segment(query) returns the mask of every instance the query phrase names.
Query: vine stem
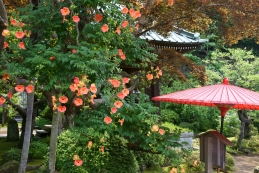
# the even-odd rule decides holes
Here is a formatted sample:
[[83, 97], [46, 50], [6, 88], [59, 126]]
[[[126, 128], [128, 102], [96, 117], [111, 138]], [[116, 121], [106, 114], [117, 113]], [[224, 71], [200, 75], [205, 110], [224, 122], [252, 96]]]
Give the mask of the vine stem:
[[[79, 37], [80, 33], [79, 30], [78, 23], [76, 23], [76, 30], [77, 34], [76, 38], [76, 42], [78, 46], [80, 45], [79, 41]], [[73, 5], [74, 4], [72, 0], [70, 0], [71, 5]], [[73, 16], [74, 14], [74, 12], [72, 8], [71, 12]]]

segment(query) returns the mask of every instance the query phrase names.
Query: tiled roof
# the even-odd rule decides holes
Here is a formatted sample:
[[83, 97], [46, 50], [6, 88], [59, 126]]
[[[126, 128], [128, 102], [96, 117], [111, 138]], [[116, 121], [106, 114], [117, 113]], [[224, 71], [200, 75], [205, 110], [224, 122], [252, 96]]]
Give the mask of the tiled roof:
[[195, 33], [189, 32], [185, 30], [177, 30], [172, 32], [171, 33], [170, 31], [169, 36], [165, 37], [160, 35], [153, 31], [149, 31], [139, 37], [142, 39], [144, 39], [146, 40], [152, 45], [159, 48], [172, 48], [176, 50], [193, 50], [198, 48], [203, 44], [209, 41], [207, 40], [209, 39], [201, 39], [199, 33]]
[[140, 36], [140, 38], [145, 39], [149, 41], [160, 41], [167, 42], [180, 43], [184, 43], [188, 44], [193, 43], [204, 43], [208, 41], [207, 39], [200, 39], [200, 35], [199, 33], [195, 33], [189, 32], [185, 30], [177, 30], [179, 31], [174, 31], [169, 33], [169, 36], [165, 37], [162, 36], [153, 31], [149, 31], [143, 35]]

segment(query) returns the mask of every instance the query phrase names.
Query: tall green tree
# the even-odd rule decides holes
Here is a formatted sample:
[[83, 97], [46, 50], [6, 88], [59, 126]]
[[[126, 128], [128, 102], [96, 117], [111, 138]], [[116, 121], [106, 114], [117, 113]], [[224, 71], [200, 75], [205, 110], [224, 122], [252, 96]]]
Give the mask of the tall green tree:
[[[124, 100], [136, 86], [148, 85], [154, 76], [162, 76], [159, 68], [150, 68], [156, 60], [156, 56], [153, 52], [153, 48], [148, 45], [146, 41], [135, 37], [133, 32], [137, 30], [137, 20], [141, 15], [138, 9], [132, 5], [128, 8], [116, 1], [107, 2], [103, 1], [88, 2], [74, 1], [51, 2], [42, 1], [38, 4], [29, 4], [25, 7], [21, 8], [9, 18], [10, 25], [2, 34], [6, 39], [0, 61], [2, 67], [1, 72], [4, 78], [3, 83], [9, 82], [9, 88], [13, 88], [18, 92], [31, 81], [35, 81], [35, 91], [44, 95], [53, 111], [53, 126], [51, 140], [49, 166], [49, 172], [55, 172], [55, 156], [57, 141], [57, 129], [70, 129], [74, 124], [73, 118], [90, 111], [93, 116], [87, 124], [92, 128], [103, 133], [114, 134], [119, 134], [134, 143], [139, 142], [143, 148], [151, 150], [168, 150], [164, 143], [157, 145], [149, 145], [150, 140], [166, 139], [165, 129], [160, 129], [161, 136], [156, 130], [156, 137], [148, 140], [148, 133], [153, 125], [158, 123], [156, 118], [157, 109], [150, 106], [149, 112], [145, 112], [147, 106], [146, 97], [142, 108], [131, 106], [139, 99]], [[141, 126], [135, 126], [134, 130], [129, 130], [130, 126], [123, 126], [124, 123], [137, 124], [141, 120]], [[101, 109], [97, 104], [95, 98], [101, 99], [105, 107]], [[62, 124], [57, 117], [60, 113], [62, 117]], [[130, 109], [131, 114], [127, 115]], [[125, 106], [126, 110], [121, 108]]]

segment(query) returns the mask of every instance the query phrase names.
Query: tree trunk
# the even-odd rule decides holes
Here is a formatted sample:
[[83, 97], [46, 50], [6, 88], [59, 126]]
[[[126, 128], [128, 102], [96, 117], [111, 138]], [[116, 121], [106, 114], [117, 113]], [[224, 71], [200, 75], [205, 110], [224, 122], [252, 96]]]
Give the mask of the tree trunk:
[[29, 150], [31, 135], [31, 130], [32, 118], [33, 110], [34, 96], [34, 92], [30, 93], [28, 93], [28, 95], [27, 100], [28, 100], [27, 104], [27, 108], [26, 125], [24, 137], [22, 152], [21, 158], [20, 165], [18, 173], [25, 173], [27, 162], [28, 158]]
[[[39, 106], [38, 102], [38, 98], [35, 94], [34, 98], [34, 102], [33, 109], [32, 117], [31, 130], [31, 134], [33, 134], [33, 131], [35, 127], [36, 122], [36, 118], [38, 115], [39, 108], [38, 104]], [[31, 140], [32, 142], [32, 137]], [[35, 103], [36, 101], [36, 105]]]
[[23, 148], [24, 136], [25, 136], [26, 124], [27, 120], [26, 122], [27, 117], [26, 119], [27, 116], [23, 116], [22, 114], [22, 117], [23, 121], [22, 119], [21, 132], [20, 139], [18, 144], [18, 148], [22, 149]]
[[244, 137], [244, 129], [245, 123], [243, 122], [241, 122], [240, 132], [237, 144], [237, 146], [240, 150], [242, 142], [242, 141]]
[[5, 24], [9, 23], [8, 22], [7, 13], [5, 7], [3, 3], [3, 0], [0, 0], [0, 55], [1, 53], [3, 48], [3, 44], [5, 40], [5, 37], [1, 34], [4, 28], [5, 30], [6, 26]]
[[249, 129], [249, 127], [248, 127], [251, 122], [251, 120], [250, 120], [248, 115], [247, 115], [245, 110], [239, 110], [238, 113], [239, 118], [241, 122], [240, 132], [237, 144], [237, 146], [240, 150], [242, 142], [242, 141], [245, 136], [245, 130], [246, 127], [248, 130], [246, 130], [247, 131], [249, 131]]
[[4, 126], [6, 122], [6, 118], [8, 113], [8, 109], [5, 107], [8, 105], [4, 104], [3, 106], [2, 115], [2, 126]]
[[54, 111], [53, 115], [52, 124], [51, 133], [50, 142], [50, 146], [49, 163], [49, 173], [54, 173], [55, 171], [56, 156], [57, 142], [58, 133], [58, 129], [60, 114], [58, 111]]

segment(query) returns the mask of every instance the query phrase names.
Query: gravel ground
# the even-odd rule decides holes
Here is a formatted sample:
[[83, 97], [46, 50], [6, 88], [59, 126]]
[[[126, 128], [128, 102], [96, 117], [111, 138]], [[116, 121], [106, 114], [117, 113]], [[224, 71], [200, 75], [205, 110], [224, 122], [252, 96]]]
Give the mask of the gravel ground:
[[259, 166], [259, 155], [257, 156], [234, 156], [235, 162], [236, 167], [237, 169], [235, 173], [252, 173], [254, 172], [254, 168], [257, 166]]

